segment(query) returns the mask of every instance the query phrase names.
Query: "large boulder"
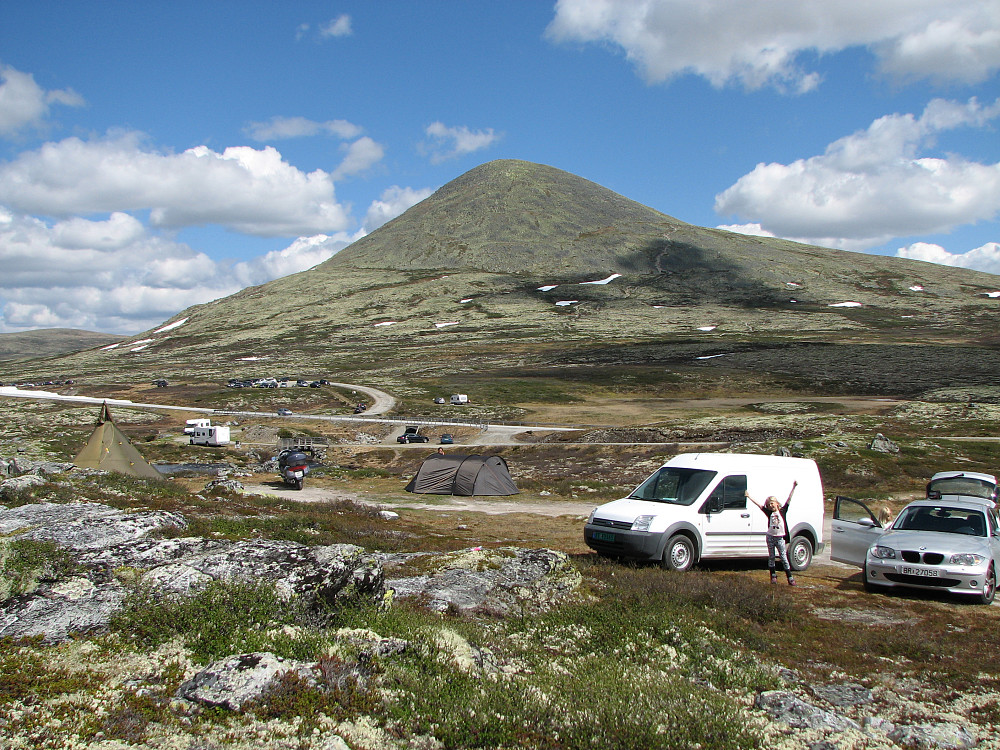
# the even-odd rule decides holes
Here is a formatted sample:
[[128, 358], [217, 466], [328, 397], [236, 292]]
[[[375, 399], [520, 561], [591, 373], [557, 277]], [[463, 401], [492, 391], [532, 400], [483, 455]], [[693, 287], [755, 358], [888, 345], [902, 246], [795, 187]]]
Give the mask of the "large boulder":
[[529, 611], [541, 611], [574, 595], [579, 589], [582, 577], [565, 553], [549, 549], [500, 548], [494, 549], [477, 548], [437, 556], [429, 561], [423, 555], [419, 567], [430, 572], [408, 577], [394, 577], [386, 581], [386, 587], [393, 589], [397, 598], [415, 598], [426, 601], [431, 610], [443, 611], [452, 608], [462, 611], [487, 610], [501, 615]]
[[262, 698], [278, 678], [288, 673], [294, 673], [304, 680], [314, 681], [312, 665], [302, 662], [285, 659], [268, 652], [251, 653], [229, 656], [214, 662], [182, 684], [177, 691], [177, 697], [210, 707], [220, 707], [238, 711], [247, 703]]
[[188, 525], [181, 515], [164, 511], [126, 511], [97, 503], [36, 503], [8, 509], [0, 509], [0, 533], [40, 541], [51, 541], [71, 550], [99, 549], [142, 538], [157, 530], [169, 527], [184, 528]]

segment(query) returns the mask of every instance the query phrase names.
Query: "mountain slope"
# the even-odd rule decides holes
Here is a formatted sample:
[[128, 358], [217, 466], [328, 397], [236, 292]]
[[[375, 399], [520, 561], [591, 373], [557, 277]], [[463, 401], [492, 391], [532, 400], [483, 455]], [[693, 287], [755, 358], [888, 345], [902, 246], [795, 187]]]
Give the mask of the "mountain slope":
[[949, 342], [994, 336], [999, 300], [987, 295], [1000, 287], [994, 275], [914, 261], [820, 248], [772, 238], [753, 237], [689, 225], [571, 174], [546, 166], [510, 160], [487, 163], [453, 180], [421, 203], [313, 269], [186, 310], [173, 319], [187, 321], [165, 333], [136, 335], [153, 342], [85, 353], [60, 360], [72, 370], [120, 374], [124, 368], [135, 377], [237, 374], [277, 368], [287, 372], [326, 373], [362, 369], [383, 380], [453, 368], [489, 368], [501, 362], [541, 361], [589, 347], [692, 338], [703, 341], [785, 339]]
[[108, 345], [120, 340], [122, 336], [74, 329], [43, 329], [16, 333], [0, 334], [0, 360], [13, 360], [52, 356], [94, 347]]

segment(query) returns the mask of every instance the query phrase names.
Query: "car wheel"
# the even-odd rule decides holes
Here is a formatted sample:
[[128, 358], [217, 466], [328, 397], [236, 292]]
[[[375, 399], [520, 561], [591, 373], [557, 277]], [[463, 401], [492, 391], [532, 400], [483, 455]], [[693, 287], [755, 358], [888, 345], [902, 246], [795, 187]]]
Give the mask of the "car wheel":
[[682, 572], [690, 569], [694, 562], [694, 546], [689, 537], [679, 534], [669, 539], [663, 553], [661, 565], [664, 569]]
[[791, 568], [795, 571], [802, 571], [807, 569], [811, 563], [813, 555], [813, 547], [808, 538], [801, 536], [795, 536], [791, 541], [788, 552], [789, 561]]
[[978, 597], [978, 602], [985, 605], [991, 604], [995, 598], [996, 588], [996, 575], [994, 566], [991, 562], [984, 581], [984, 586], [982, 591]]

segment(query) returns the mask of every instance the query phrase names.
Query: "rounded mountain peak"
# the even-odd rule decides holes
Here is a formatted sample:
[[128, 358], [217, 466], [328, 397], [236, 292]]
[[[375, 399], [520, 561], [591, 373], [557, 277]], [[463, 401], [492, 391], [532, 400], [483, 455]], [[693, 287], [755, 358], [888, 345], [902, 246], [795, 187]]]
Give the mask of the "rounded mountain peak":
[[396, 269], [471, 269], [502, 273], [566, 270], [577, 272], [601, 271], [635, 263], [635, 251], [684, 223], [576, 175], [548, 166], [520, 160], [498, 160], [478, 166], [441, 187], [436, 192], [395, 219], [335, 255], [323, 266]]

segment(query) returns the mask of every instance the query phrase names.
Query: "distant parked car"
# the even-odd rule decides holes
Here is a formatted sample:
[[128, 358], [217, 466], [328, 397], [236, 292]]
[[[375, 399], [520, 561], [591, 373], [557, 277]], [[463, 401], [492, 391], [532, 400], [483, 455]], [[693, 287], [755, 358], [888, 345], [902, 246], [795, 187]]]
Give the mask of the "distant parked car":
[[434, 398], [434, 403], [437, 404], [445, 404], [447, 400], [443, 397], [439, 397]]
[[425, 443], [429, 442], [429, 437], [418, 433], [418, 426], [407, 426], [403, 434], [397, 437], [397, 442], [405, 444], [408, 443]]
[[445, 433], [440, 436], [440, 444], [453, 444], [454, 440], [453, 435], [449, 433]]
[[293, 411], [287, 408], [279, 408], [276, 413], [280, 416], [288, 416], [293, 414]]
[[861, 501], [840, 497], [836, 500], [832, 525], [831, 559], [862, 567], [865, 590], [884, 591], [896, 587], [949, 592], [973, 597], [978, 603], [990, 604], [995, 598], [997, 567], [1000, 562], [1000, 522], [992, 500], [953, 496], [946, 499], [936, 498], [915, 501], [906, 506], [888, 529], [883, 528], [869, 508]]

